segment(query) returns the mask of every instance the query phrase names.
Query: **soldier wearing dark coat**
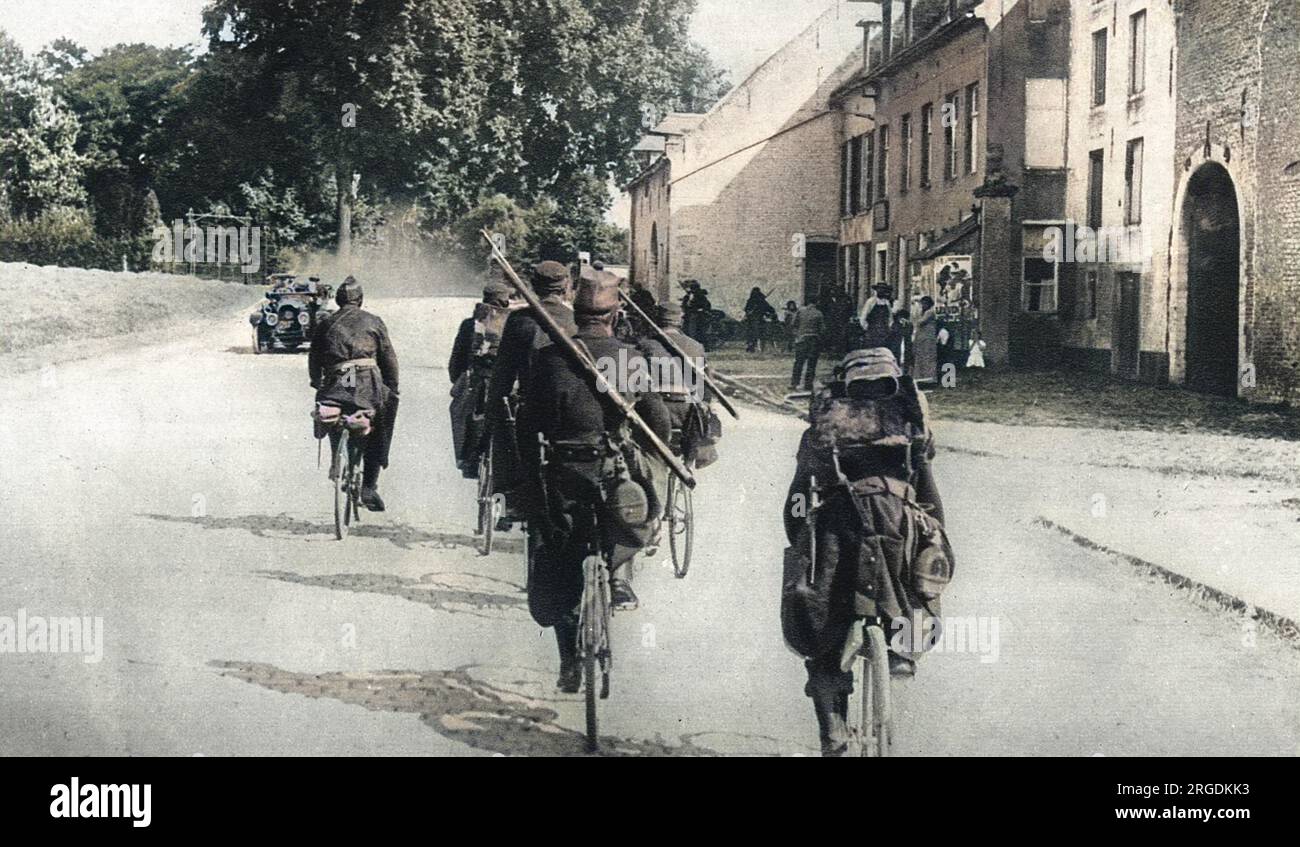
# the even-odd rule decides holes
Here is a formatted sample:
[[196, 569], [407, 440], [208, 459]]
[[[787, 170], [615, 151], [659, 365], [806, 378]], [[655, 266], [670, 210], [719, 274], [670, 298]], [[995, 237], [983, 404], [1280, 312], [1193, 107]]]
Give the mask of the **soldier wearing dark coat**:
[[[591, 517], [601, 500], [600, 482], [608, 436], [624, 425], [623, 413], [596, 389], [593, 378], [570, 358], [565, 350], [553, 344], [540, 352], [533, 366], [529, 392], [519, 416], [519, 441], [523, 463], [530, 478], [546, 496], [529, 517], [529, 530], [534, 539], [528, 589], [530, 610], [538, 624], [555, 628], [561, 666], [558, 684], [562, 691], [577, 692], [581, 683], [581, 668], [576, 655], [577, 611], [582, 589], [582, 562], [593, 539]], [[614, 320], [619, 309], [618, 282], [612, 275], [601, 273], [581, 280], [574, 304], [578, 330], [575, 337], [603, 370], [620, 361], [627, 365], [627, 375], [636, 372], [641, 353], [613, 336]], [[661, 439], [667, 440], [670, 426], [666, 409], [657, 394], [611, 380], [621, 395], [634, 404], [636, 412]], [[610, 581], [614, 605], [634, 608], [635, 598], [625, 580], [615, 575]], [[614, 568], [631, 558], [636, 549], [621, 548], [625, 555], [615, 554]], [[541, 467], [540, 434], [550, 446], [545, 468]]]
[[[487, 418], [493, 445], [494, 479], [496, 490], [507, 495], [507, 510], [518, 511], [512, 492], [523, 482], [522, 470], [519, 465], [519, 449], [506, 404], [518, 385], [518, 401], [521, 406], [527, 402], [531, 375], [537, 355], [552, 341], [528, 308], [511, 313], [505, 324], [487, 395]], [[572, 308], [566, 300], [570, 286], [570, 276], [566, 267], [558, 262], [546, 261], [534, 267], [531, 276], [531, 284], [544, 309], [569, 336], [577, 331]]]
[[380, 471], [389, 465], [389, 453], [399, 400], [398, 362], [384, 322], [374, 314], [362, 310], [363, 289], [353, 276], [348, 276], [338, 290], [335, 298], [339, 309], [318, 324], [312, 339], [308, 360], [310, 383], [317, 390], [316, 402], [340, 407], [347, 414], [366, 409], [373, 410], [372, 431], [366, 440], [361, 498], [362, 504], [372, 511], [383, 511], [385, 506], [376, 489]]
[[[651, 336], [641, 340], [640, 348], [651, 364], [651, 374], [656, 377], [655, 390], [660, 394], [670, 415], [672, 427], [682, 434], [682, 443], [678, 445], [680, 454], [702, 469], [717, 460], [717, 450], [711, 443], [704, 443], [707, 432], [709, 410], [708, 405], [709, 395], [701, 377], [690, 370], [657, 338]], [[658, 325], [665, 335], [701, 370], [708, 368], [704, 346], [682, 330], [683, 311], [679, 305], [669, 302], [658, 309]]]
[[486, 447], [486, 395], [505, 322], [508, 318], [511, 290], [504, 282], [492, 281], [484, 287], [482, 301], [475, 305], [474, 314], [462, 322], [457, 333], [448, 364], [448, 373], [453, 383], [452, 392], [451, 415], [454, 450], [458, 466], [467, 478], [477, 478], [480, 458]]
[[473, 364], [476, 356], [487, 354], [495, 355], [501, 339], [496, 339], [491, 349], [487, 351], [474, 350], [475, 328], [477, 324], [481, 324], [489, 310], [504, 310], [508, 308], [511, 290], [506, 284], [494, 281], [487, 284], [483, 289], [482, 302], [476, 305], [475, 314], [461, 322], [453, 346], [448, 365], [449, 380], [455, 383], [461, 375], [469, 371]]
[[841, 665], [843, 649], [855, 618], [878, 617], [884, 624], [892, 674], [911, 674], [923, 649], [914, 641], [894, 641], [898, 621], [939, 619], [938, 591], [925, 564], [940, 561], [933, 553], [917, 555], [924, 548], [944, 551], [940, 568], [950, 578], [952, 555], [942, 531], [943, 507], [929, 466], [934, 453], [925, 397], [902, 372], [889, 349], [852, 350], [843, 361], [842, 376], [814, 397], [809, 426], [802, 439], [783, 517], [791, 547], [783, 580], [782, 625], [787, 644], [806, 657], [807, 694], [813, 701], [825, 755], [841, 755], [847, 744], [846, 713], [855, 680]]

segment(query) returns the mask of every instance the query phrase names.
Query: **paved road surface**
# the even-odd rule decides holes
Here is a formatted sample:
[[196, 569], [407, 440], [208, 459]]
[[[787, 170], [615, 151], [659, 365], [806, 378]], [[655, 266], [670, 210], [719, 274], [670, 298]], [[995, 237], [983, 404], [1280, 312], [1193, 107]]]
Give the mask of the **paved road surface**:
[[[556, 693], [553, 638], [533, 624], [523, 605], [521, 541], [508, 538], [501, 552], [481, 559], [472, 548], [473, 484], [460, 479], [450, 461], [445, 362], [453, 328], [469, 307], [464, 299], [412, 299], [372, 304], [388, 322], [403, 362], [403, 401], [392, 469], [382, 483], [390, 512], [371, 517], [344, 544], [332, 540], [330, 489], [311, 438], [305, 356], [250, 356], [239, 319], [187, 340], [4, 378], [7, 417], [0, 431], [0, 616], [99, 616], [104, 624], [103, 659], [92, 665], [73, 655], [0, 653], [0, 754], [579, 754], [582, 702]], [[1251, 644], [1238, 620], [1194, 606], [1187, 597], [1031, 523], [1046, 494], [1015, 460], [942, 452], [938, 467], [959, 559], [957, 579], [944, 601], [947, 615], [997, 623], [997, 648], [930, 655], [900, 693], [899, 754], [1296, 754], [1300, 738], [1297, 651], [1261, 636]], [[783, 647], [777, 616], [782, 539], [778, 517], [800, 425], [793, 419], [746, 408], [742, 423], [728, 423], [721, 462], [700, 475], [698, 561], [688, 580], [676, 581], [664, 561], [644, 562], [637, 584], [643, 608], [616, 618], [614, 695], [602, 713], [612, 749], [633, 754], [814, 754], [816, 735], [799, 660]]]

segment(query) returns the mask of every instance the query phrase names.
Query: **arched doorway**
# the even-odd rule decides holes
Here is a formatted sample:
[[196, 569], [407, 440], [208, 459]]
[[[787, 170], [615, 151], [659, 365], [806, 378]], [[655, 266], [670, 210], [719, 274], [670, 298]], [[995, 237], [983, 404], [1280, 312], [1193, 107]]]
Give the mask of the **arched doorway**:
[[1236, 192], [1230, 175], [1222, 165], [1208, 162], [1194, 173], [1188, 184], [1183, 205], [1183, 231], [1186, 235], [1187, 303], [1186, 385], [1194, 390], [1236, 397], [1239, 363], [1240, 226]]

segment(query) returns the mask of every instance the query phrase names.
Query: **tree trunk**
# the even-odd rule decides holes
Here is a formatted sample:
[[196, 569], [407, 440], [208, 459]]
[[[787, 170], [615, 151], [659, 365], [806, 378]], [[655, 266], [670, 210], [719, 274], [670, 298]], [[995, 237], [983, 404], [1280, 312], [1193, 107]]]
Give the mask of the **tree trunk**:
[[351, 254], [351, 241], [353, 198], [352, 190], [353, 180], [352, 170], [350, 161], [346, 155], [341, 155], [336, 163], [337, 205], [337, 220], [338, 224], [337, 243], [337, 255], [345, 270], [350, 270]]

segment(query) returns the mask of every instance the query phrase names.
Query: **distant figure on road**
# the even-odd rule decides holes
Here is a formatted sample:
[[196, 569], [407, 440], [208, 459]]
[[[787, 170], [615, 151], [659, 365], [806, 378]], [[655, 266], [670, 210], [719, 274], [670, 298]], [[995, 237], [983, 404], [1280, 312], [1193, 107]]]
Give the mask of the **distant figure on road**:
[[708, 292], [700, 286], [699, 282], [695, 280], [688, 280], [685, 284], [687, 291], [681, 302], [687, 334], [698, 340], [707, 347], [708, 343], [707, 335], [709, 323], [711, 319], [712, 305], [708, 298]]
[[[361, 501], [370, 511], [385, 511], [385, 505], [377, 490], [380, 471], [389, 465], [389, 452], [399, 400], [398, 362], [384, 322], [378, 317], [361, 309], [364, 297], [362, 287], [353, 276], [348, 276], [336, 293], [337, 311], [318, 325], [312, 340], [308, 360], [310, 384], [317, 389], [316, 402], [340, 407], [346, 415], [365, 409], [373, 409], [372, 429], [365, 446]], [[338, 435], [331, 433], [331, 446], [336, 448]]]
[[813, 390], [825, 327], [825, 318], [822, 311], [811, 300], [796, 314], [793, 324], [793, 333], [795, 337], [794, 350], [795, 356], [790, 387], [792, 391], [798, 389], [801, 379], [807, 390]]
[[782, 322], [784, 333], [784, 347], [786, 352], [792, 352], [794, 341], [793, 328], [794, 320], [798, 311], [798, 304], [793, 300], [788, 300], [785, 305], [782, 317]]
[[913, 332], [913, 362], [912, 375], [918, 383], [929, 383], [937, 381], [938, 336], [937, 315], [933, 298], [927, 295], [920, 299], [920, 314]]
[[760, 288], [754, 287], [751, 291], [748, 299], [744, 307], [744, 321], [746, 329], [747, 344], [746, 348], [747, 352], [755, 352], [760, 349], [762, 344], [765, 324], [777, 321], [777, 314]]

